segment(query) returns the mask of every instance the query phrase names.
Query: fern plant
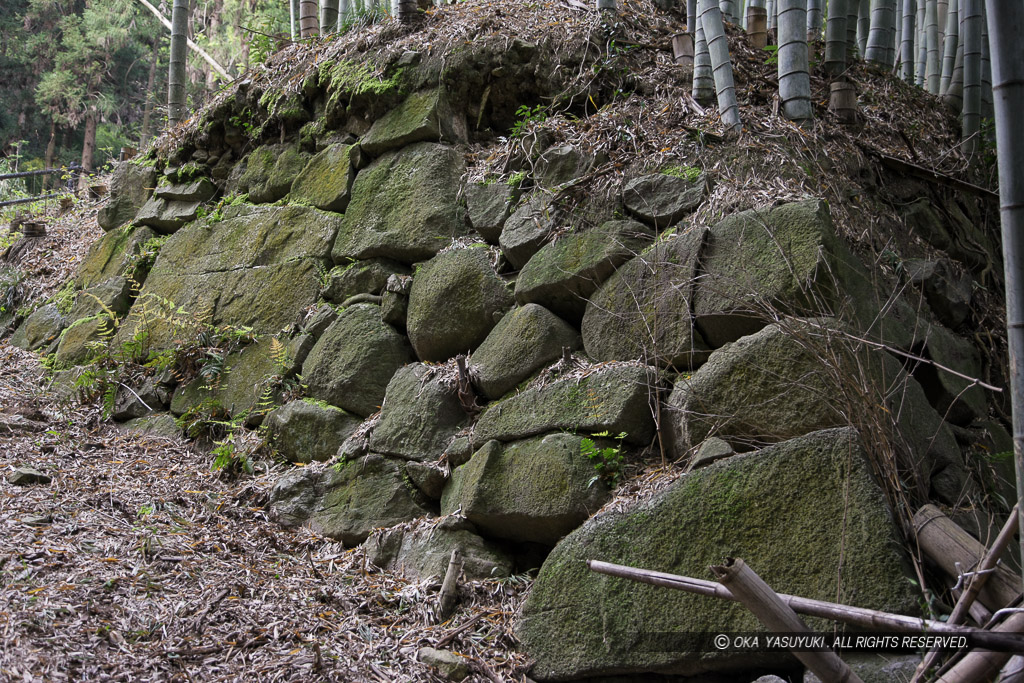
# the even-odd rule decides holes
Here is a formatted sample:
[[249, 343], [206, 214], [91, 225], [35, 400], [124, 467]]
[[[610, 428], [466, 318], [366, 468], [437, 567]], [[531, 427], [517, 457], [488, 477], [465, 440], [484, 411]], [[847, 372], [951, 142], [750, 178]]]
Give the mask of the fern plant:
[[581, 453], [587, 457], [597, 473], [589, 482], [588, 487], [601, 480], [611, 489], [615, 488], [621, 483], [625, 461], [621, 448], [621, 443], [628, 433], [622, 432], [612, 437], [607, 429], [603, 431], [591, 435], [596, 438], [613, 438], [619, 442], [615, 446], [600, 447], [590, 438], [582, 438], [580, 445]]

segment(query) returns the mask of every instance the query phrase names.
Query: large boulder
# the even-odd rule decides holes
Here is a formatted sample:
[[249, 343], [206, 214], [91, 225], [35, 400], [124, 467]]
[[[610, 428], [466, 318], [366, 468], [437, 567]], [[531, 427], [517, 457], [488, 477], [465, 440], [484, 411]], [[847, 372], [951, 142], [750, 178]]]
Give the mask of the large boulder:
[[575, 350], [580, 344], [580, 336], [572, 327], [543, 307], [535, 304], [528, 304], [505, 315], [470, 358], [470, 371], [474, 383], [487, 398], [498, 399], [541, 368], [562, 355], [564, 347]]
[[349, 437], [361, 423], [361, 419], [350, 414], [339, 408], [311, 399], [302, 399], [292, 401], [268, 414], [263, 424], [274, 447], [280, 455], [290, 462], [303, 463], [328, 460], [334, 456], [345, 439]]
[[581, 437], [573, 434], [552, 434], [510, 444], [490, 441], [475, 453], [468, 463], [455, 470], [442, 498], [442, 514], [458, 510], [487, 536], [512, 540], [552, 545], [598, 510], [609, 497], [609, 491], [597, 476], [594, 466], [581, 451]]
[[982, 379], [983, 368], [980, 354], [972, 342], [957, 335], [940, 325], [928, 325], [923, 352], [935, 364], [919, 363], [912, 371], [931, 403], [947, 421], [960, 425], [967, 425], [974, 419], [987, 417], [988, 409], [984, 390], [969, 378]]
[[322, 210], [344, 213], [349, 203], [356, 172], [351, 157], [352, 145], [337, 143], [327, 147], [313, 157], [292, 183], [289, 199], [292, 203], [308, 204]]
[[506, 577], [512, 574], [513, 560], [495, 543], [485, 540], [478, 535], [474, 526], [462, 517], [448, 516], [436, 522], [428, 521], [407, 529], [404, 525], [376, 532], [363, 544], [370, 562], [379, 567], [399, 572], [409, 579], [415, 581], [433, 577], [440, 579], [444, 577], [453, 551], [458, 549], [463, 559], [463, 572], [467, 580], [482, 580]]
[[430, 514], [429, 508], [423, 504], [419, 495], [405, 479], [402, 463], [373, 454], [352, 461], [346, 460], [324, 469], [300, 468], [287, 474], [276, 483], [271, 493], [269, 505], [271, 514], [278, 522], [287, 527], [305, 525], [315, 532], [351, 546], [362, 543], [375, 528], [391, 526]]
[[69, 321], [60, 312], [55, 304], [46, 304], [37, 309], [23, 321], [13, 334], [10, 340], [11, 345], [30, 351], [38, 349], [55, 341], [67, 325]]
[[337, 266], [327, 273], [326, 286], [322, 293], [323, 298], [333, 303], [342, 304], [350, 297], [359, 294], [381, 294], [392, 275], [410, 275], [412, 270], [401, 264], [384, 258], [375, 258], [351, 262], [342, 266]]
[[155, 169], [130, 162], [115, 163], [110, 186], [110, 198], [105, 206], [97, 213], [97, 222], [104, 231], [109, 232], [132, 220], [146, 202], [156, 182], [157, 175]]
[[[536, 662], [530, 676], [538, 680], [551, 681], [607, 675], [633, 675], [650, 672], [691, 676], [711, 671], [733, 671], [774, 664], [789, 665], [793, 661], [788, 653], [768, 654], [753, 663], [749, 652], [715, 652], [709, 641], [700, 646], [686, 640], [689, 635], [760, 631], [758, 620], [740, 604], [606, 576], [589, 571], [586, 560], [598, 560], [711, 580], [708, 568], [729, 556], [740, 557], [776, 591], [896, 613], [916, 614], [919, 600], [899, 552], [902, 542], [854, 429], [834, 429], [815, 433], [752, 453], [734, 457], [679, 478], [652, 498], [602, 512], [564, 539], [547, 558], [524, 606], [518, 634], [527, 655]], [[828, 625], [820, 620], [810, 620], [811, 627], [825, 630]]]
[[374, 429], [369, 443], [370, 451], [417, 461], [433, 461], [440, 458], [454, 435], [466, 425], [468, 417], [459, 400], [455, 383], [437, 373], [436, 368], [422, 364], [410, 364], [398, 370], [388, 384], [380, 420]]
[[469, 248], [453, 250], [439, 255], [422, 266], [414, 277], [410, 292], [406, 325], [410, 340], [419, 358], [426, 361], [442, 361], [475, 348], [484, 340], [502, 313], [512, 306], [513, 297], [505, 283], [498, 277], [490, 263], [486, 249]]
[[579, 323], [584, 314], [588, 300], [601, 284], [611, 276], [619, 266], [635, 256], [651, 243], [653, 235], [647, 227], [632, 220], [614, 220], [606, 222], [594, 229], [565, 235], [542, 247], [523, 267], [516, 281], [515, 296], [519, 304], [538, 303], [572, 323]]
[[204, 202], [210, 200], [216, 193], [216, 188], [207, 177], [200, 177], [180, 182], [162, 182], [155, 188], [154, 195], [158, 198], [171, 201], [192, 202]]
[[522, 269], [534, 254], [548, 241], [551, 235], [564, 219], [564, 212], [544, 191], [538, 191], [512, 213], [504, 223], [499, 239], [502, 252], [515, 269]]
[[499, 240], [502, 228], [519, 196], [518, 190], [511, 185], [501, 182], [492, 182], [488, 183], [472, 183], [467, 185], [465, 190], [468, 216], [472, 227], [491, 244], [496, 244]]
[[666, 236], [618, 269], [589, 300], [582, 322], [582, 336], [584, 347], [590, 356], [600, 361], [642, 359], [653, 364], [682, 369], [697, 366], [706, 359], [709, 349], [693, 320], [694, 291], [700, 258], [707, 236], [706, 229], [696, 228], [683, 233]]
[[[138, 262], [145, 246], [158, 238], [158, 234], [149, 227], [138, 226], [133, 229], [118, 230], [109, 232], [90, 246], [88, 252], [79, 265], [75, 277], [76, 287], [84, 290], [110, 278], [130, 274], [138, 280], [142, 274], [132, 265]], [[128, 273], [129, 269], [136, 272]]]
[[478, 448], [492, 439], [506, 442], [554, 431], [626, 433], [625, 441], [639, 445], [646, 445], [654, 435], [654, 408], [656, 404], [659, 381], [658, 372], [654, 368], [632, 364], [608, 364], [581, 377], [571, 377], [553, 382], [541, 387], [531, 388], [491, 405], [479, 419], [474, 429], [473, 444]]
[[593, 168], [595, 161], [594, 156], [585, 153], [573, 145], [565, 144], [551, 147], [544, 151], [537, 160], [535, 168], [536, 181], [543, 187], [555, 187], [585, 174]]
[[[748, 446], [779, 441], [821, 429], [855, 424], [872, 431], [886, 430], [880, 436], [891, 434], [902, 467], [913, 479], [921, 496], [935, 495], [951, 503], [966, 491], [968, 477], [952, 432], [927, 401], [920, 385], [889, 355], [857, 351], [847, 336], [820, 323], [795, 324], [785, 329], [776, 324], [722, 347], [692, 376], [679, 378], [666, 403], [664, 415], [677, 457], [684, 457], [709, 436], [717, 436], [736, 445]], [[878, 416], [878, 405], [864, 396], [885, 396], [884, 425], [872, 421], [872, 415]]]
[[970, 311], [970, 307], [973, 296], [973, 281], [969, 274], [957, 272], [951, 262], [945, 259], [936, 260], [906, 260], [904, 265], [911, 282], [920, 288], [931, 308], [943, 323], [952, 328], [956, 328], [965, 321]]
[[707, 184], [705, 175], [694, 168], [691, 173], [681, 173], [677, 174], [661, 173], [647, 175], [628, 181], [623, 190], [623, 203], [627, 211], [646, 223], [659, 229], [666, 228], [676, 223], [688, 213], [697, 208], [703, 199]]
[[295, 179], [306, 166], [311, 156], [296, 145], [288, 144], [276, 144], [260, 147], [250, 153], [245, 162], [245, 169], [238, 180], [237, 189], [238, 193], [247, 193], [250, 201], [254, 203], [270, 203], [284, 198], [290, 190]]
[[110, 336], [116, 323], [131, 307], [133, 284], [123, 277], [113, 277], [77, 293], [74, 304], [68, 316], [70, 324], [63, 334], [56, 350], [56, 360], [63, 365], [70, 365], [83, 362], [96, 353], [90, 345]]
[[456, 113], [449, 105], [444, 89], [436, 88], [411, 94], [402, 103], [374, 122], [367, 134], [360, 141], [361, 149], [372, 157], [419, 142], [464, 142], [467, 134], [465, 116], [462, 112]]
[[162, 234], [172, 234], [186, 224], [193, 221], [198, 217], [199, 209], [202, 203], [198, 201], [186, 201], [168, 200], [153, 196], [146, 203], [139, 211], [135, 219], [137, 223], [150, 227]]
[[428, 259], [450, 243], [450, 239], [466, 233], [465, 221], [458, 196], [464, 165], [463, 156], [456, 149], [433, 143], [420, 143], [383, 155], [358, 174], [352, 188], [350, 202], [332, 252], [335, 263], [342, 263], [352, 259], [383, 257], [409, 263]]
[[296, 322], [299, 311], [316, 302], [320, 287], [318, 273], [328, 265], [327, 254], [340, 222], [339, 216], [300, 206], [270, 207], [240, 205], [223, 208], [223, 219], [195, 223], [176, 233], [164, 244], [136, 303], [118, 334], [118, 342], [124, 342], [140, 328], [148, 330], [149, 342], [154, 349], [169, 346], [174, 338], [173, 326], [164, 319], [145, 319], [151, 297], [170, 302], [190, 316], [205, 315], [208, 323], [215, 326], [230, 325], [251, 327], [259, 334], [274, 334]]
[[364, 417], [376, 412], [383, 401], [387, 387], [393, 375], [399, 368], [415, 359], [407, 339], [381, 320], [379, 306], [363, 304], [346, 308], [319, 338], [307, 357], [302, 370], [303, 381], [307, 384], [309, 395]]

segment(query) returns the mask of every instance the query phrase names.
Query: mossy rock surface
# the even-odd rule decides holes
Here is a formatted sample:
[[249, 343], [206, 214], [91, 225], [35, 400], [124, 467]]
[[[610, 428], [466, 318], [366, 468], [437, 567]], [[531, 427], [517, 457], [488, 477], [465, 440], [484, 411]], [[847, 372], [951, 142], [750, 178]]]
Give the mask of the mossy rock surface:
[[[912, 373], [921, 385], [934, 408], [950, 422], [959, 425], [966, 425], [975, 419], [987, 417], [988, 407], [984, 390], [969, 379], [941, 369], [929, 363], [920, 363], [912, 367]], [[983, 374], [981, 356], [973, 343], [938, 324], [927, 326], [924, 343], [924, 352], [927, 358], [944, 367], [971, 378], [981, 378]]]
[[69, 314], [69, 320], [74, 321], [92, 315], [104, 313], [120, 316], [128, 312], [132, 302], [132, 283], [123, 277], [113, 277], [81, 290], [76, 294], [73, 306]]
[[204, 316], [211, 325], [251, 326], [259, 334], [274, 334], [296, 322], [300, 311], [316, 301], [320, 289], [319, 272], [328, 265], [327, 253], [340, 221], [339, 216], [300, 206], [270, 207], [239, 205], [224, 208], [222, 220], [209, 219], [192, 224], [175, 234], [164, 244], [137, 301], [117, 337], [119, 344], [129, 339], [140, 325], [149, 330], [149, 344], [157, 349], [169, 346], [174, 336], [172, 325], [162, 319], [142, 320], [153, 296], [170, 302], [185, 311], [184, 317]]
[[311, 397], [322, 400], [363, 417], [377, 412], [384, 399], [386, 390], [392, 377], [399, 368], [415, 359], [407, 339], [381, 320], [379, 306], [360, 304], [345, 309], [320, 337], [306, 358], [301, 374]]
[[645, 446], [654, 435], [653, 413], [659, 382], [658, 371], [651, 367], [628, 364], [612, 364], [579, 378], [572, 377], [550, 383], [542, 387], [528, 389], [491, 405], [480, 417], [474, 429], [473, 444], [478, 448], [492, 439], [508, 442], [553, 431], [596, 432], [609, 431], [612, 435], [626, 432], [626, 442]]
[[186, 201], [168, 200], [153, 196], [146, 203], [139, 211], [135, 219], [137, 223], [148, 226], [163, 234], [172, 234], [188, 223], [197, 218], [201, 201]]
[[515, 292], [517, 303], [538, 303], [570, 322], [579, 323], [583, 317], [588, 300], [602, 283], [610, 277], [618, 267], [635, 256], [651, 243], [654, 235], [645, 225], [630, 220], [615, 220], [606, 222], [594, 229], [561, 236], [554, 242], [544, 245], [524, 266], [517, 279]]
[[198, 377], [187, 383], [179, 385], [173, 394], [170, 407], [172, 413], [180, 416], [191, 410], [212, 406], [216, 406], [232, 417], [248, 416], [250, 424], [259, 422], [264, 414], [273, 408], [274, 392], [273, 377], [282, 374], [283, 368], [275, 361], [272, 346], [272, 338], [267, 337], [226, 356], [221, 373], [213, 379]]
[[496, 544], [479, 536], [471, 523], [453, 516], [434, 525], [407, 530], [402, 527], [375, 532], [364, 544], [370, 561], [377, 566], [399, 572], [409, 580], [416, 581], [432, 577], [442, 579], [446, 573], [453, 549], [458, 549], [463, 559], [463, 570], [465, 578], [470, 581], [502, 578], [511, 575], [514, 565], [511, 557]]
[[[530, 676], [543, 681], [568, 680], [592, 676], [653, 672], [686, 675], [751, 668], [750, 652], [684, 651], [687, 634], [761, 631], [757, 618], [739, 604], [605, 576], [588, 570], [586, 560], [598, 560], [710, 580], [709, 568], [729, 556], [741, 558], [777, 592], [903, 614], [918, 614], [918, 599], [899, 550], [902, 544], [881, 492], [872, 477], [857, 433], [850, 428], [816, 432], [754, 453], [737, 456], [681, 477], [650, 499], [595, 516], [561, 542], [548, 557], [523, 607], [518, 633], [527, 655], [536, 661]], [[793, 660], [786, 655], [763, 655], [762, 664], [788, 664]], [[810, 618], [810, 627], [826, 631], [830, 624]]]
[[456, 114], [449, 105], [443, 89], [437, 88], [411, 94], [399, 105], [374, 122], [367, 134], [360, 141], [360, 147], [372, 157], [419, 142], [464, 142], [466, 138], [466, 125], [464, 113]]
[[551, 201], [551, 196], [539, 190], [512, 213], [504, 223], [500, 235], [499, 242], [502, 252], [515, 269], [522, 269], [550, 238], [552, 233], [561, 223], [565, 213]]
[[21, 323], [10, 338], [11, 345], [27, 350], [32, 351], [40, 348], [55, 341], [68, 323], [55, 304], [47, 304], [38, 308]]
[[327, 284], [322, 293], [323, 298], [333, 303], [341, 304], [351, 297], [358, 294], [381, 294], [391, 275], [410, 275], [412, 271], [404, 265], [388, 259], [375, 258], [352, 262], [348, 264], [335, 266], [327, 275]]
[[697, 366], [705, 360], [710, 350], [693, 321], [694, 284], [707, 234], [705, 229], [695, 228], [687, 232], [664, 237], [622, 266], [591, 296], [581, 326], [584, 347], [590, 356], [600, 361], [641, 359], [662, 366], [683, 369]]
[[354, 546], [365, 540], [375, 528], [391, 526], [430, 514], [429, 508], [422, 503], [418, 494], [406, 480], [401, 462], [378, 455], [371, 454], [353, 461], [345, 461], [320, 471], [302, 468], [285, 475], [275, 485], [271, 493], [269, 507], [274, 518], [285, 527], [306, 525], [314, 532], [342, 542], [347, 546]]
[[58, 364], [65, 367], [78, 364], [83, 364], [100, 355], [101, 351], [98, 346], [113, 335], [113, 326], [108, 316], [91, 316], [85, 318], [81, 318], [69, 324], [67, 328], [61, 333], [59, 341], [56, 347], [55, 356]]
[[77, 292], [71, 311], [68, 316], [69, 326], [62, 334], [56, 350], [56, 360], [63, 365], [70, 365], [84, 362], [97, 355], [100, 351], [90, 347], [94, 343], [108, 338], [112, 335], [114, 323], [127, 313], [132, 303], [133, 285], [123, 277], [114, 277]]
[[538, 370], [562, 355], [564, 347], [575, 351], [581, 344], [579, 334], [568, 324], [543, 307], [535, 304], [527, 304], [508, 313], [502, 318], [470, 358], [470, 370], [475, 385], [490, 399], [500, 398]]
[[629, 181], [623, 189], [623, 203], [629, 213], [653, 227], [661, 229], [673, 225], [700, 205], [707, 187], [707, 180], [703, 173], [694, 169], [690, 174], [672, 175], [661, 173], [642, 176]]
[[76, 287], [83, 289], [88, 288], [112, 277], [124, 275], [134, 256], [138, 254], [142, 246], [159, 235], [151, 228], [141, 226], [130, 229], [116, 230], [109, 232], [92, 244], [77, 270], [75, 278]]
[[491, 183], [469, 183], [466, 188], [466, 197], [468, 217], [473, 228], [483, 236], [490, 244], [497, 244], [504, 224], [520, 194], [517, 189], [503, 182], [493, 182]]
[[216, 193], [216, 188], [208, 178], [201, 177], [194, 179], [177, 183], [163, 182], [157, 186], [154, 192], [155, 196], [162, 199], [186, 202], [204, 202], [212, 198]]
[[551, 545], [582, 523], [608, 500], [609, 492], [597, 476], [593, 465], [580, 450], [581, 437], [573, 434], [551, 434], [509, 444], [489, 440], [468, 462], [455, 470], [442, 498], [442, 514], [448, 514], [458, 510], [487, 536], [523, 542], [532, 542]]
[[264, 422], [273, 445], [277, 452], [290, 462], [305, 463], [328, 460], [334, 456], [343, 442], [358, 427], [362, 420], [336, 407], [309, 399], [293, 400], [268, 414]]
[[383, 257], [409, 264], [428, 259], [450, 243], [452, 238], [465, 234], [466, 230], [464, 212], [459, 203], [458, 194], [464, 169], [463, 156], [457, 149], [433, 143], [418, 143], [394, 152], [385, 154], [359, 172], [353, 185], [351, 199], [332, 252], [335, 263], [342, 263], [350, 260]]
[[155, 169], [128, 162], [115, 163], [110, 186], [110, 198], [105, 206], [97, 213], [97, 222], [104, 231], [109, 232], [134, 219], [136, 215], [149, 197], [156, 182], [157, 175]]
[[249, 200], [254, 203], [270, 203], [285, 198], [292, 186], [293, 182], [310, 160], [310, 155], [294, 144], [278, 144], [264, 146], [256, 149], [246, 158], [244, 171], [238, 179], [237, 188], [238, 193], [248, 193]]
[[289, 202], [311, 205], [323, 210], [343, 213], [349, 204], [352, 187], [356, 174], [350, 155], [352, 145], [336, 143], [329, 146], [312, 157], [295, 179], [291, 187]]
[[380, 421], [374, 429], [369, 446], [371, 451], [417, 461], [435, 461], [441, 456], [454, 435], [468, 422], [468, 417], [459, 400], [456, 387], [452, 384], [441, 380], [429, 366], [422, 364], [410, 364], [398, 370], [388, 384]]
[[513, 305], [513, 295], [492, 268], [486, 249], [468, 248], [450, 251], [439, 255], [422, 266], [414, 277], [410, 292], [406, 324], [410, 340], [419, 358], [425, 361], [441, 361], [476, 348], [486, 337], [502, 313]]

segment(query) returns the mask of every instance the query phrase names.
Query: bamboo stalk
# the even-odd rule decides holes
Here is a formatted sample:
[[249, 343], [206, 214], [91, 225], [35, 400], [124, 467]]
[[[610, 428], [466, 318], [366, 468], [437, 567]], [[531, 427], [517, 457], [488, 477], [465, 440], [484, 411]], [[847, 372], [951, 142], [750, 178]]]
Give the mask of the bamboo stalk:
[[452, 551], [450, 561], [443, 582], [439, 597], [439, 616], [441, 621], [446, 620], [451, 614], [455, 606], [458, 595], [458, 580], [463, 568], [463, 560], [460, 552], [457, 548]]
[[[969, 636], [976, 645], [1024, 651], [1024, 636], [993, 632], [967, 626], [955, 626], [939, 621], [890, 613], [778, 593], [779, 598], [795, 612], [809, 616], [824, 618], [870, 629], [887, 630], [903, 633], [928, 633]], [[589, 569], [594, 572], [735, 602], [737, 598], [724, 586], [716, 582], [626, 566], [594, 560], [587, 560]]]
[[[798, 617], [760, 577], [739, 558], [730, 558], [722, 565], [711, 566], [711, 570], [718, 579], [746, 608], [752, 612], [765, 627], [774, 632], [811, 633], [810, 629]], [[835, 681], [839, 683], [863, 683], [834, 652], [816, 652], [794, 651], [793, 654], [823, 681]]]
[[[206, 52], [190, 39], [185, 40], [188, 47], [199, 54], [219, 74], [227, 80], [233, 80], [232, 76]], [[150, 10], [169, 30], [172, 29], [172, 23], [163, 16], [156, 7], [146, 0], [139, 0], [142, 4]]]
[[[953, 667], [939, 678], [935, 683], [974, 683], [990, 680], [1007, 664], [1014, 652], [997, 652], [985, 650], [973, 650]], [[1024, 613], [1017, 612], [993, 629], [991, 633], [1024, 633]]]

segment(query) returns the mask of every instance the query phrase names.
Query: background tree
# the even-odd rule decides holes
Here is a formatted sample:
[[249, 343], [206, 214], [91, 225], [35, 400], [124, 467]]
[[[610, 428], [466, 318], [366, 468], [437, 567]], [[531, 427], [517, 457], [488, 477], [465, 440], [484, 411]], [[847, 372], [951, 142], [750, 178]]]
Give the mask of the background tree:
[[168, 84], [168, 125], [173, 129], [184, 117], [186, 101], [185, 70], [186, 56], [186, 35], [188, 16], [188, 0], [174, 0], [171, 20], [172, 24], [170, 42], [170, 58]]
[[728, 132], [739, 133], [741, 125], [726, 34], [717, 0], [698, 0], [698, 10], [701, 24], [708, 47], [721, 118]]
[[779, 91], [784, 115], [791, 120], [804, 121], [812, 118], [810, 83], [808, 67], [806, 0], [779, 0], [778, 35], [779, 49], [777, 55], [778, 61]]

